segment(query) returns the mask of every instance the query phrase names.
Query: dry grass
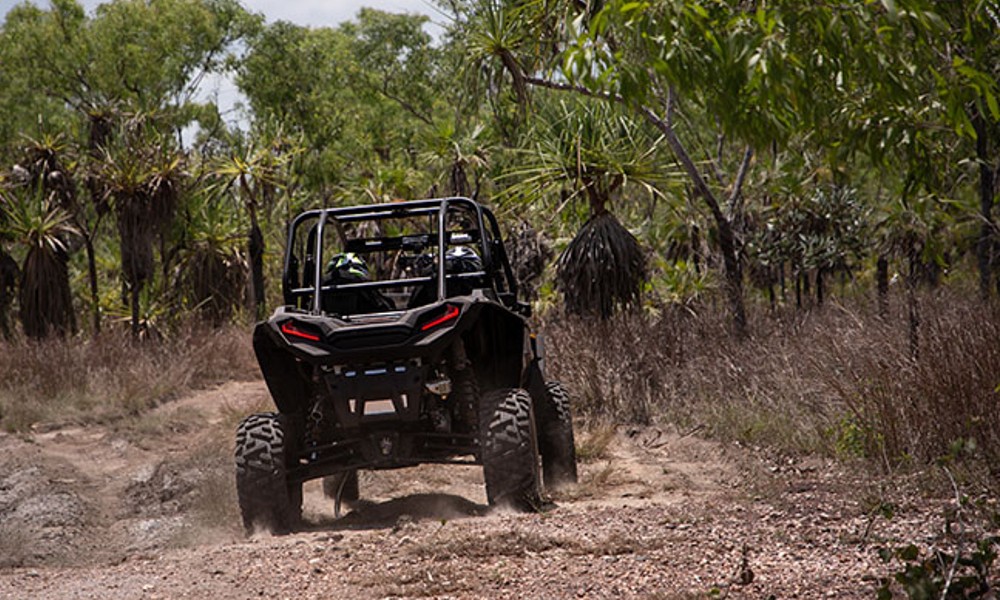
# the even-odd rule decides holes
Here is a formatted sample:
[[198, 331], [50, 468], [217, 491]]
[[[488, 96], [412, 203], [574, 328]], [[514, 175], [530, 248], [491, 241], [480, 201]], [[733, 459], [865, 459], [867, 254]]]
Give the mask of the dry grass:
[[883, 320], [875, 313], [875, 301], [862, 299], [852, 304], [832, 304], [810, 311], [780, 310], [773, 313], [761, 308], [751, 312], [753, 337], [745, 342], [734, 339], [722, 314], [708, 306], [699, 311], [669, 310], [656, 317], [632, 314], [603, 323], [551, 317], [546, 324], [549, 372], [576, 393], [576, 412], [585, 424], [672, 422], [683, 430], [703, 430], [713, 437], [792, 452], [866, 458], [892, 470], [908, 461], [924, 463], [958, 451], [993, 466], [993, 479], [1000, 482], [1000, 393], [1000, 310], [982, 305], [973, 294], [943, 289], [921, 296], [920, 353], [915, 361], [910, 355], [905, 307], [895, 302], [896, 313]]
[[109, 334], [92, 340], [78, 339], [0, 343], [0, 424], [6, 431], [24, 431], [39, 423], [79, 423], [100, 422], [138, 414], [186, 391], [234, 379], [247, 379], [258, 377], [248, 331], [234, 326], [216, 330], [193, 325], [170, 339], [154, 342], [136, 342], [118, 335]]
[[[542, 325], [547, 338], [549, 372], [575, 392], [575, 410], [583, 425], [577, 450], [582, 461], [604, 461], [617, 423], [671, 422], [682, 431], [703, 431], [715, 438], [775, 448], [783, 451], [869, 459], [888, 469], [955, 455], [976, 458], [1000, 482], [1000, 393], [1000, 308], [983, 306], [972, 294], [944, 289], [923, 295], [919, 358], [910, 357], [904, 305], [894, 302], [895, 313], [882, 320], [869, 299], [806, 311], [783, 309], [773, 313], [760, 307], [751, 311], [753, 338], [741, 342], [732, 337], [727, 319], [715, 308], [663, 310], [659, 315], [637, 314], [619, 316], [607, 322], [551, 317]], [[39, 423], [85, 423], [115, 420], [142, 437], [190, 429], [191, 415], [149, 416], [146, 410], [189, 390], [224, 381], [258, 377], [248, 331], [235, 327], [212, 330], [190, 327], [171, 339], [141, 343], [110, 335], [93, 340], [0, 343], [0, 428], [22, 432]], [[222, 417], [230, 431], [246, 411], [226, 408]]]
[[576, 443], [576, 457], [581, 462], [588, 463], [608, 459], [610, 452], [610, 447], [616, 436], [616, 427], [606, 423], [597, 425], [584, 431], [578, 432], [578, 439]]

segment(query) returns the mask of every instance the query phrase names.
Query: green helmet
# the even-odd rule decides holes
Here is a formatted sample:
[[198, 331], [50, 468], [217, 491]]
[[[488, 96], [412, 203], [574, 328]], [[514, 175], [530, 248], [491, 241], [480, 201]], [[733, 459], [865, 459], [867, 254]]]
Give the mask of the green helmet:
[[334, 278], [337, 283], [355, 283], [368, 281], [370, 276], [368, 268], [364, 260], [354, 252], [348, 252], [333, 256], [327, 264], [326, 270], [327, 274]]

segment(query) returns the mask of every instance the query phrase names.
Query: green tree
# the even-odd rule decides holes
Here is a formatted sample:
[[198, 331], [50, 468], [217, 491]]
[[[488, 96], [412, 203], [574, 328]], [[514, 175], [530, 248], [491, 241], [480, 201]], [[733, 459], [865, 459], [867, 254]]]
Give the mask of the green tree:
[[[184, 110], [191, 102], [198, 85], [205, 74], [220, 69], [235, 42], [257, 26], [259, 19], [246, 13], [235, 0], [160, 0], [156, 2], [117, 0], [101, 4], [92, 19], [86, 16], [81, 5], [73, 0], [54, 0], [49, 11], [27, 3], [18, 5], [7, 14], [2, 33], [3, 57], [11, 79], [29, 82], [45, 97], [64, 104], [86, 119], [93, 142], [100, 143], [106, 132], [108, 114], [157, 111], [169, 115], [169, 125], [179, 130], [194, 113]], [[38, 117], [40, 109], [51, 109], [52, 103], [23, 106], [15, 113]]]

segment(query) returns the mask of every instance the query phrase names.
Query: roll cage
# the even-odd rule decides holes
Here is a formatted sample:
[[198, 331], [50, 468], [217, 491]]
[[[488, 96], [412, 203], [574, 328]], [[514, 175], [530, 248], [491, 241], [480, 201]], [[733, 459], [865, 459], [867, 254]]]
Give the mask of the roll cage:
[[[366, 291], [394, 293], [403, 299], [415, 290], [433, 285], [430, 301], [443, 301], [449, 294], [449, 285], [463, 284], [483, 290], [511, 309], [526, 313], [527, 306], [517, 301], [517, 285], [502, 240], [498, 223], [491, 210], [468, 198], [449, 197], [435, 199], [312, 210], [299, 214], [289, 226], [287, 248], [284, 262], [283, 291], [285, 304], [316, 315], [325, 314], [323, 298], [329, 294]], [[374, 259], [377, 273], [370, 281], [336, 282], [324, 276], [324, 264], [336, 254], [347, 252]], [[481, 259], [482, 270], [461, 273], [448, 272], [444, 258], [449, 248], [463, 245], [473, 248]], [[430, 275], [415, 268], [420, 256], [426, 257], [425, 263], [431, 265]], [[400, 303], [406, 300], [396, 300], [396, 309], [414, 308]]]

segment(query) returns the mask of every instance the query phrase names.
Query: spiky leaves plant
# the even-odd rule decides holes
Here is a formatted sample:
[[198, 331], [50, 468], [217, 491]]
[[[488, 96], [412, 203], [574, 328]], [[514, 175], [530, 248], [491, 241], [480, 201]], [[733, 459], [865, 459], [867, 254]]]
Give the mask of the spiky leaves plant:
[[[422, 161], [442, 174], [432, 188], [436, 191], [443, 182], [443, 193], [454, 196], [471, 197], [475, 198], [479, 195], [482, 178], [489, 163], [492, 142], [488, 137], [488, 131], [483, 125], [478, 124], [463, 132], [454, 122], [445, 122], [438, 125], [427, 137], [427, 150], [421, 156]], [[440, 195], [440, 191], [431, 195]]]
[[574, 238], [559, 258], [557, 274], [559, 286], [564, 295], [567, 310], [575, 314], [596, 314], [605, 319], [610, 318], [617, 305], [631, 305], [639, 300], [640, 288], [646, 277], [646, 260], [642, 249], [635, 237], [609, 211], [592, 216]]
[[506, 143], [513, 144], [523, 131], [531, 98], [529, 91], [532, 75], [548, 71], [560, 62], [561, 39], [566, 31], [565, 24], [578, 16], [582, 3], [571, 0], [518, 1], [502, 0], [472, 0], [468, 2], [450, 3], [450, 8], [455, 14], [455, 21], [461, 33], [461, 45], [464, 49], [465, 71], [470, 86], [479, 83], [484, 84], [486, 96], [494, 113], [495, 123]]
[[221, 325], [242, 305], [246, 288], [247, 262], [241, 250], [243, 237], [237, 211], [225, 201], [229, 198], [200, 195], [192, 198], [185, 225], [189, 238], [182, 253], [177, 275], [178, 286], [186, 295], [189, 302], [216, 326]]
[[81, 159], [76, 147], [66, 141], [61, 133], [56, 135], [44, 134], [36, 138], [25, 136], [21, 151], [22, 157], [14, 169], [20, 171], [21, 184], [44, 189], [45, 193], [69, 214], [73, 227], [80, 233], [79, 240], [85, 248], [87, 261], [87, 273], [90, 295], [91, 322], [94, 334], [100, 333], [100, 320], [99, 287], [96, 260], [95, 240], [100, 229], [103, 212], [98, 203], [79, 202], [77, 182], [81, 175], [84, 182], [89, 183], [91, 179], [87, 174], [86, 159]]
[[19, 290], [20, 318], [25, 335], [34, 338], [43, 338], [52, 335], [62, 336], [75, 332], [75, 319], [67, 263], [68, 259], [67, 244], [69, 239], [78, 234], [65, 210], [57, 206], [55, 200], [40, 187], [31, 192], [28, 188], [20, 188], [20, 194], [0, 191], [0, 209], [5, 215], [8, 231], [12, 238], [25, 247], [26, 252], [20, 275]]
[[140, 311], [140, 296], [142, 288], [154, 275], [154, 242], [166, 229], [174, 217], [183, 177], [181, 156], [173, 149], [171, 143], [148, 128], [146, 118], [139, 116], [126, 125], [113, 143], [104, 149], [105, 157], [100, 176], [116, 217], [119, 232], [122, 273], [130, 298], [132, 335], [138, 336], [141, 332]]
[[674, 180], [674, 173], [658, 162], [656, 155], [659, 139], [649, 134], [643, 124], [629, 118], [616, 107], [603, 103], [583, 100], [571, 101], [549, 102], [541, 108], [528, 146], [521, 151], [522, 167], [511, 170], [507, 175], [515, 182], [504, 194], [511, 198], [523, 198], [535, 205], [561, 195], [554, 211], [563, 211], [575, 200], [585, 198], [589, 217], [558, 260], [557, 280], [569, 311], [576, 314], [594, 314], [609, 318], [617, 305], [628, 305], [638, 300], [641, 285], [646, 277], [646, 254], [636, 239], [607, 208], [627, 190], [661, 196]]
[[265, 240], [260, 224], [261, 210], [265, 220], [276, 207], [280, 193], [287, 190], [292, 181], [291, 166], [295, 158], [303, 152], [304, 147], [299, 139], [285, 135], [279, 127], [278, 131], [264, 134], [270, 139], [261, 144], [253, 144], [216, 161], [211, 170], [215, 181], [210, 187], [212, 191], [222, 194], [234, 191], [246, 210], [250, 224], [247, 240], [247, 251], [249, 270], [249, 291], [250, 309], [257, 318], [261, 317], [265, 308], [265, 291], [264, 264]]
[[[525, 66], [529, 68], [535, 65], [521, 65], [524, 57], [518, 58], [518, 49], [528, 41], [522, 17], [518, 11], [506, 10], [498, 0], [478, 0], [470, 5], [469, 15], [462, 15], [470, 20], [465, 41], [466, 55], [466, 69], [485, 80], [487, 96], [499, 130], [507, 143], [514, 141], [514, 134], [528, 101], [527, 85], [524, 79]], [[518, 108], [518, 115], [512, 115], [507, 110], [510, 103], [504, 101], [507, 76], [509, 78], [512, 97]]]
[[[13, 236], [10, 230], [5, 204], [0, 201], [0, 334], [6, 339], [10, 339], [12, 335], [10, 313], [16, 294], [20, 271], [15, 259], [6, 251], [5, 244], [11, 241]], [[0, 191], [7, 186], [7, 178], [0, 173]]]
[[15, 259], [0, 246], [0, 336], [8, 340], [12, 337], [10, 313], [16, 293], [20, 271]]

